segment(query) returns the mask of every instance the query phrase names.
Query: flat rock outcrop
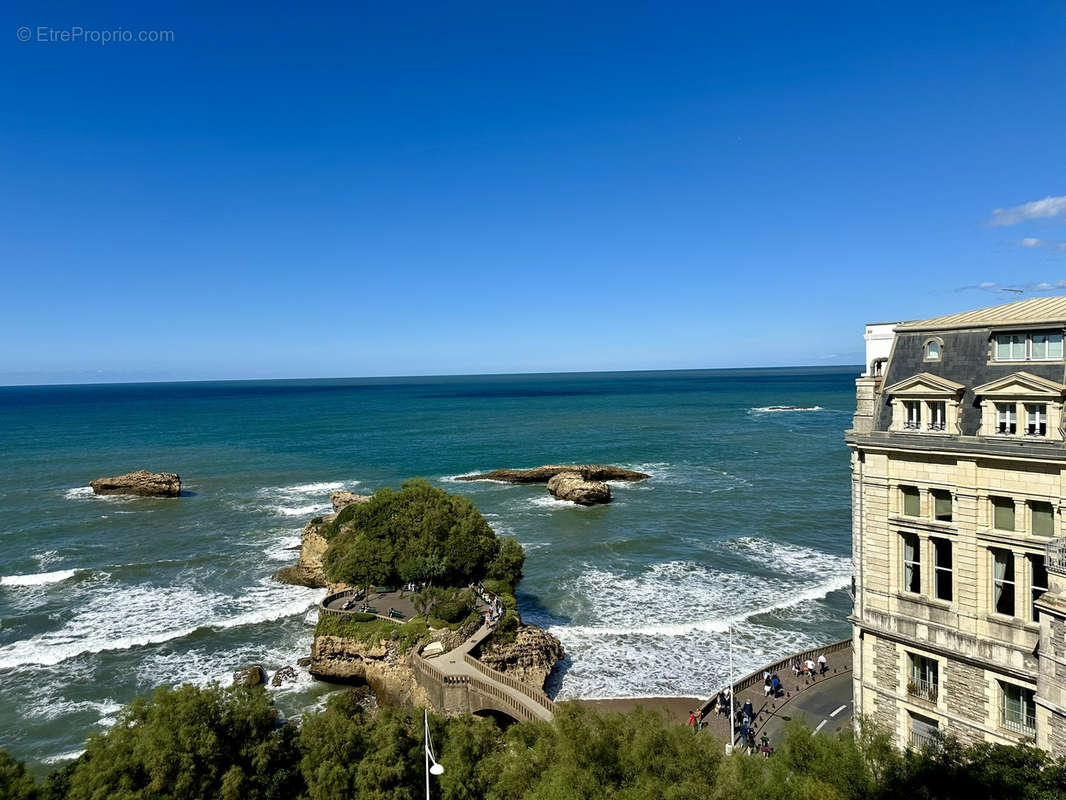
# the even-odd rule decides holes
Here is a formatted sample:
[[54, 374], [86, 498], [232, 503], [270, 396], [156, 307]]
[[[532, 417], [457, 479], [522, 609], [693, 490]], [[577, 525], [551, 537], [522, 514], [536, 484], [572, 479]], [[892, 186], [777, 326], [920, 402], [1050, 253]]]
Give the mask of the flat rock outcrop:
[[574, 472], [561, 472], [552, 477], [548, 482], [547, 489], [556, 499], [565, 500], [586, 506], [611, 502], [611, 492], [608, 483], [584, 479], [581, 474]]
[[536, 688], [543, 689], [545, 681], [555, 665], [565, 657], [564, 649], [560, 641], [547, 632], [535, 626], [521, 625], [518, 629], [516, 637], [512, 643], [503, 645], [495, 644], [491, 638], [483, 646], [478, 658], [488, 666]]
[[491, 480], [519, 484], [546, 483], [560, 473], [575, 473], [581, 476], [584, 480], [601, 482], [613, 480], [624, 481], [640, 481], [652, 477], [647, 474], [608, 465], [546, 465], [530, 469], [498, 469], [487, 473], [458, 476], [454, 480], [464, 481]]
[[120, 494], [155, 497], [178, 497], [181, 492], [181, 481], [179, 475], [172, 473], [152, 473], [145, 470], [140, 470], [119, 476], [98, 478], [90, 482], [90, 486], [95, 494], [102, 495]]
[[349, 505], [366, 503], [372, 498], [368, 495], [362, 495], [347, 491], [338, 491], [331, 494], [331, 501], [334, 513], [338, 513]]

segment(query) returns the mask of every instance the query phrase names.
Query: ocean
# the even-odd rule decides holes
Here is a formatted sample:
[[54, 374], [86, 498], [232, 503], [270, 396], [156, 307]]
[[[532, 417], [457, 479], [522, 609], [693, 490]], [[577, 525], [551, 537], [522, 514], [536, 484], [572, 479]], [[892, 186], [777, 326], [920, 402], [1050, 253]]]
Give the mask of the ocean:
[[[850, 569], [849, 455], [841, 437], [853, 411], [855, 368], [785, 368], [777, 369], [23, 387], [0, 387], [0, 746], [39, 770], [79, 754], [88, 736], [113, 724], [122, 705], [162, 684], [230, 682], [234, 668], [260, 662], [270, 674], [308, 654], [321, 591], [277, 584], [271, 574], [296, 560], [302, 525], [330, 508], [329, 495], [340, 488], [369, 493], [418, 475], [473, 500], [499, 534], [515, 536], [526, 548], [525, 576], [518, 590], [522, 616], [561, 638], [568, 655], [549, 687], [559, 699], [707, 695], [728, 681], [728, 630], [731, 625], [738, 675], [783, 655], [848, 636]], [[570, 462], [614, 464], [652, 474], [646, 483], [613, 485], [612, 504], [586, 508], [552, 499], [543, 486], [455, 482], [454, 476], [477, 471]], [[90, 479], [140, 469], [179, 472], [186, 495], [176, 500], [93, 496]], [[299, 671], [299, 681], [271, 690], [287, 715], [319, 706], [332, 688]], [[809, 410], [769, 410], [774, 406], [800, 406]]]

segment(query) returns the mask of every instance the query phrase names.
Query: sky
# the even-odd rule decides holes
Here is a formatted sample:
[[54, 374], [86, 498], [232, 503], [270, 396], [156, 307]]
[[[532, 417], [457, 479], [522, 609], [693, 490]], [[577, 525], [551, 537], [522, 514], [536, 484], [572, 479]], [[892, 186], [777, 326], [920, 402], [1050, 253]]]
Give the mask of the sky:
[[1066, 6], [1061, 2], [875, 4], [453, 3], [57, 3], [16, 1], [0, 13], [0, 384], [650, 369], [862, 363], [864, 322], [929, 317], [1010, 300], [1066, 291]]

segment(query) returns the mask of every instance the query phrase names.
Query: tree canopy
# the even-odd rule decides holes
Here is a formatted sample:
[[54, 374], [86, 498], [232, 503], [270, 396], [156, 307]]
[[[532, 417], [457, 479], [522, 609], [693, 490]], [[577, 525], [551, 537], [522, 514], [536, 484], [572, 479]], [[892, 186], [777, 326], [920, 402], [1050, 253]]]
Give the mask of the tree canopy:
[[[1049, 800], [1066, 796], [1066, 764], [1034, 748], [984, 744], [966, 747], [948, 737], [921, 751], [897, 751], [886, 734], [865, 723], [861, 736], [815, 734], [794, 720], [770, 760], [737, 752], [727, 757], [719, 740], [641, 709], [627, 714], [597, 712], [575, 703], [559, 703], [554, 723], [519, 723], [501, 731], [493, 720], [429, 718], [443, 775], [433, 778], [433, 796], [448, 800], [842, 800], [893, 800], [901, 796], [921, 800]], [[422, 712], [390, 707], [367, 713], [356, 690], [334, 693], [323, 712], [305, 714], [299, 726], [280, 721], [264, 688], [185, 688], [162, 688], [128, 707], [112, 730], [92, 737], [83, 756], [36, 784], [22, 766], [0, 750], [0, 797], [21, 800], [197, 800], [201, 798], [329, 800], [416, 800], [423, 795]]]
[[520, 578], [524, 557], [521, 546], [513, 539], [499, 539], [473, 503], [464, 497], [449, 494], [422, 479], [413, 479], [404, 483], [400, 491], [385, 489], [379, 491], [366, 503], [345, 507], [326, 530], [329, 545], [324, 557], [325, 573], [332, 581], [358, 585], [375, 585], [413, 582], [460, 586], [489, 577], [504, 580], [513, 588]]

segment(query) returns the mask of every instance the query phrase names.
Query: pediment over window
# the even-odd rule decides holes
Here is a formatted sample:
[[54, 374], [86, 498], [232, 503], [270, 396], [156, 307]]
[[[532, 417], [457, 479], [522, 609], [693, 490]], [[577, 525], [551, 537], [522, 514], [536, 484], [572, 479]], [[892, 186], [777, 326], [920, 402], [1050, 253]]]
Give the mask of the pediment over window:
[[956, 396], [964, 390], [964, 385], [924, 371], [885, 388], [884, 392], [892, 396], [903, 397]]
[[1061, 397], [1066, 390], [1066, 386], [1024, 371], [1019, 371], [974, 388], [974, 395], [989, 397]]

